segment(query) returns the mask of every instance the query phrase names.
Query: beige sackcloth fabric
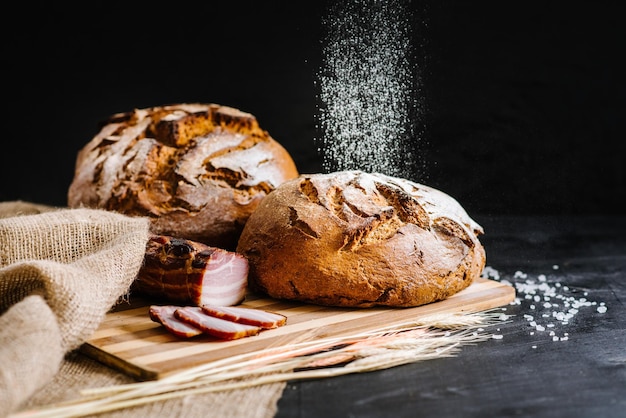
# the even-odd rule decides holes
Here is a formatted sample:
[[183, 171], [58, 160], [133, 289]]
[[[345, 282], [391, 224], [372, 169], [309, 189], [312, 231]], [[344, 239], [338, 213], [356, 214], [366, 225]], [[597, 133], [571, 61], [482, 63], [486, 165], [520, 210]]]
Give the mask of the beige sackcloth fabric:
[[[142, 263], [149, 232], [147, 218], [135, 218], [104, 210], [57, 208], [21, 201], [0, 202], [0, 418], [65, 400], [79, 399], [81, 389], [130, 383], [134, 380], [85, 356], [78, 349], [95, 331], [110, 308], [123, 301]], [[233, 391], [187, 396], [101, 414], [98, 417], [239, 417], [268, 418], [275, 415], [285, 383], [277, 383]]]

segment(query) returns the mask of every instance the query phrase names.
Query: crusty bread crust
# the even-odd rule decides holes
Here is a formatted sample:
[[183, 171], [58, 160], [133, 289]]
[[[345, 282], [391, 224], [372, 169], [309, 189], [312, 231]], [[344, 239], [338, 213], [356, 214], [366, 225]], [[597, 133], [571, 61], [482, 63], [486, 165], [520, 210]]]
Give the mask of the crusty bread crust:
[[392, 307], [413, 307], [445, 299], [467, 287], [480, 275], [485, 265], [485, 250], [477, 238], [484, 231], [453, 198], [438, 190], [403, 179], [357, 171], [345, 171], [336, 173], [304, 175], [284, 183], [267, 196], [248, 220], [238, 242], [237, 251], [248, 258], [250, 267], [248, 281], [252, 290], [277, 298], [300, 301], [327, 306], [356, 307], [387, 306]]
[[108, 209], [131, 215], [151, 217], [153, 233], [189, 239], [229, 250], [234, 249], [244, 224], [262, 199], [281, 183], [298, 175], [295, 164], [288, 152], [261, 127], [254, 116], [234, 108], [215, 104], [190, 103], [147, 108], [113, 115], [104, 123], [99, 133], [78, 153], [74, 178], [68, 190], [68, 206], [73, 207], [83, 206]]

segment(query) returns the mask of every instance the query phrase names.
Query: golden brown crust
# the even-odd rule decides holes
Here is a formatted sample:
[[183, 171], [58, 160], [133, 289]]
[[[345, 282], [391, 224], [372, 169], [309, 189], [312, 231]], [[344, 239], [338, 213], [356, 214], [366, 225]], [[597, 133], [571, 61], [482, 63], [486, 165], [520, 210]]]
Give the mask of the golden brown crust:
[[298, 174], [295, 164], [288, 152], [265, 131], [261, 129], [254, 116], [234, 108], [215, 104], [190, 103], [155, 107], [112, 115], [102, 126], [100, 132], [78, 153], [74, 177], [68, 192], [68, 206], [73, 207], [83, 206], [108, 209], [131, 215], [148, 216], [152, 219], [152, 233], [164, 235], [172, 235], [227, 249], [234, 249], [243, 226], [262, 198], [285, 180], [295, 178]]
[[328, 306], [355, 307], [385, 306], [398, 307], [417, 306], [447, 298], [470, 285], [481, 273], [485, 264], [485, 252], [477, 237], [483, 232], [454, 199], [438, 190], [403, 179], [357, 171], [347, 171], [339, 173], [304, 175], [284, 183], [266, 197], [249, 219], [239, 240], [237, 251], [248, 258], [250, 269], [248, 280], [252, 289], [276, 298], [295, 300]]

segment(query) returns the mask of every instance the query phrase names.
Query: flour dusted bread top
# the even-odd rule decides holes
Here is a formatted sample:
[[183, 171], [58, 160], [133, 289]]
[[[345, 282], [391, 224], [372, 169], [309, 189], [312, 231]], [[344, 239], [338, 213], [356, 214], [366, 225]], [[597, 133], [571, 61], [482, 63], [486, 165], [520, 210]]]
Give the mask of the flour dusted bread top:
[[281, 183], [298, 175], [295, 164], [288, 152], [261, 127], [253, 115], [234, 108], [215, 104], [191, 103], [146, 108], [113, 115], [104, 123], [99, 133], [81, 149], [77, 157], [74, 177], [68, 192], [68, 206], [73, 207], [85, 206], [108, 209], [131, 215], [150, 216], [153, 233], [184, 238], [227, 249], [234, 249], [243, 226], [260, 201]]
[[485, 265], [485, 251], [477, 237], [483, 233], [481, 226], [471, 219], [458, 202], [448, 195], [436, 189], [404, 179], [358, 171], [345, 171], [326, 174], [303, 175], [282, 184], [267, 196], [248, 220], [238, 242], [237, 251], [247, 257], [250, 265], [249, 286], [254, 290], [276, 298], [301, 301], [320, 305], [346, 307], [369, 307], [374, 306], [413, 307], [445, 299], [467, 287], [480, 275]]

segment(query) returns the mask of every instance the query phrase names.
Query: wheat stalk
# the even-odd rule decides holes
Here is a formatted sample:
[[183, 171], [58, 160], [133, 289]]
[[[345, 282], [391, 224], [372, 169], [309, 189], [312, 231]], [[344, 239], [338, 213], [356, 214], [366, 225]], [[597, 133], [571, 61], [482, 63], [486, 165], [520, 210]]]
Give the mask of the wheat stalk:
[[492, 337], [483, 328], [503, 319], [501, 315], [490, 311], [462, 314], [438, 314], [375, 330], [346, 336], [298, 342], [279, 347], [271, 347], [260, 351], [234, 356], [204, 364], [157, 380], [84, 390], [78, 399], [10, 415], [10, 418], [81, 417], [189, 395], [246, 388], [264, 384], [338, 376], [347, 374], [369, 372], [435, 358], [449, 357], [455, 355], [463, 345], [478, 343]]

